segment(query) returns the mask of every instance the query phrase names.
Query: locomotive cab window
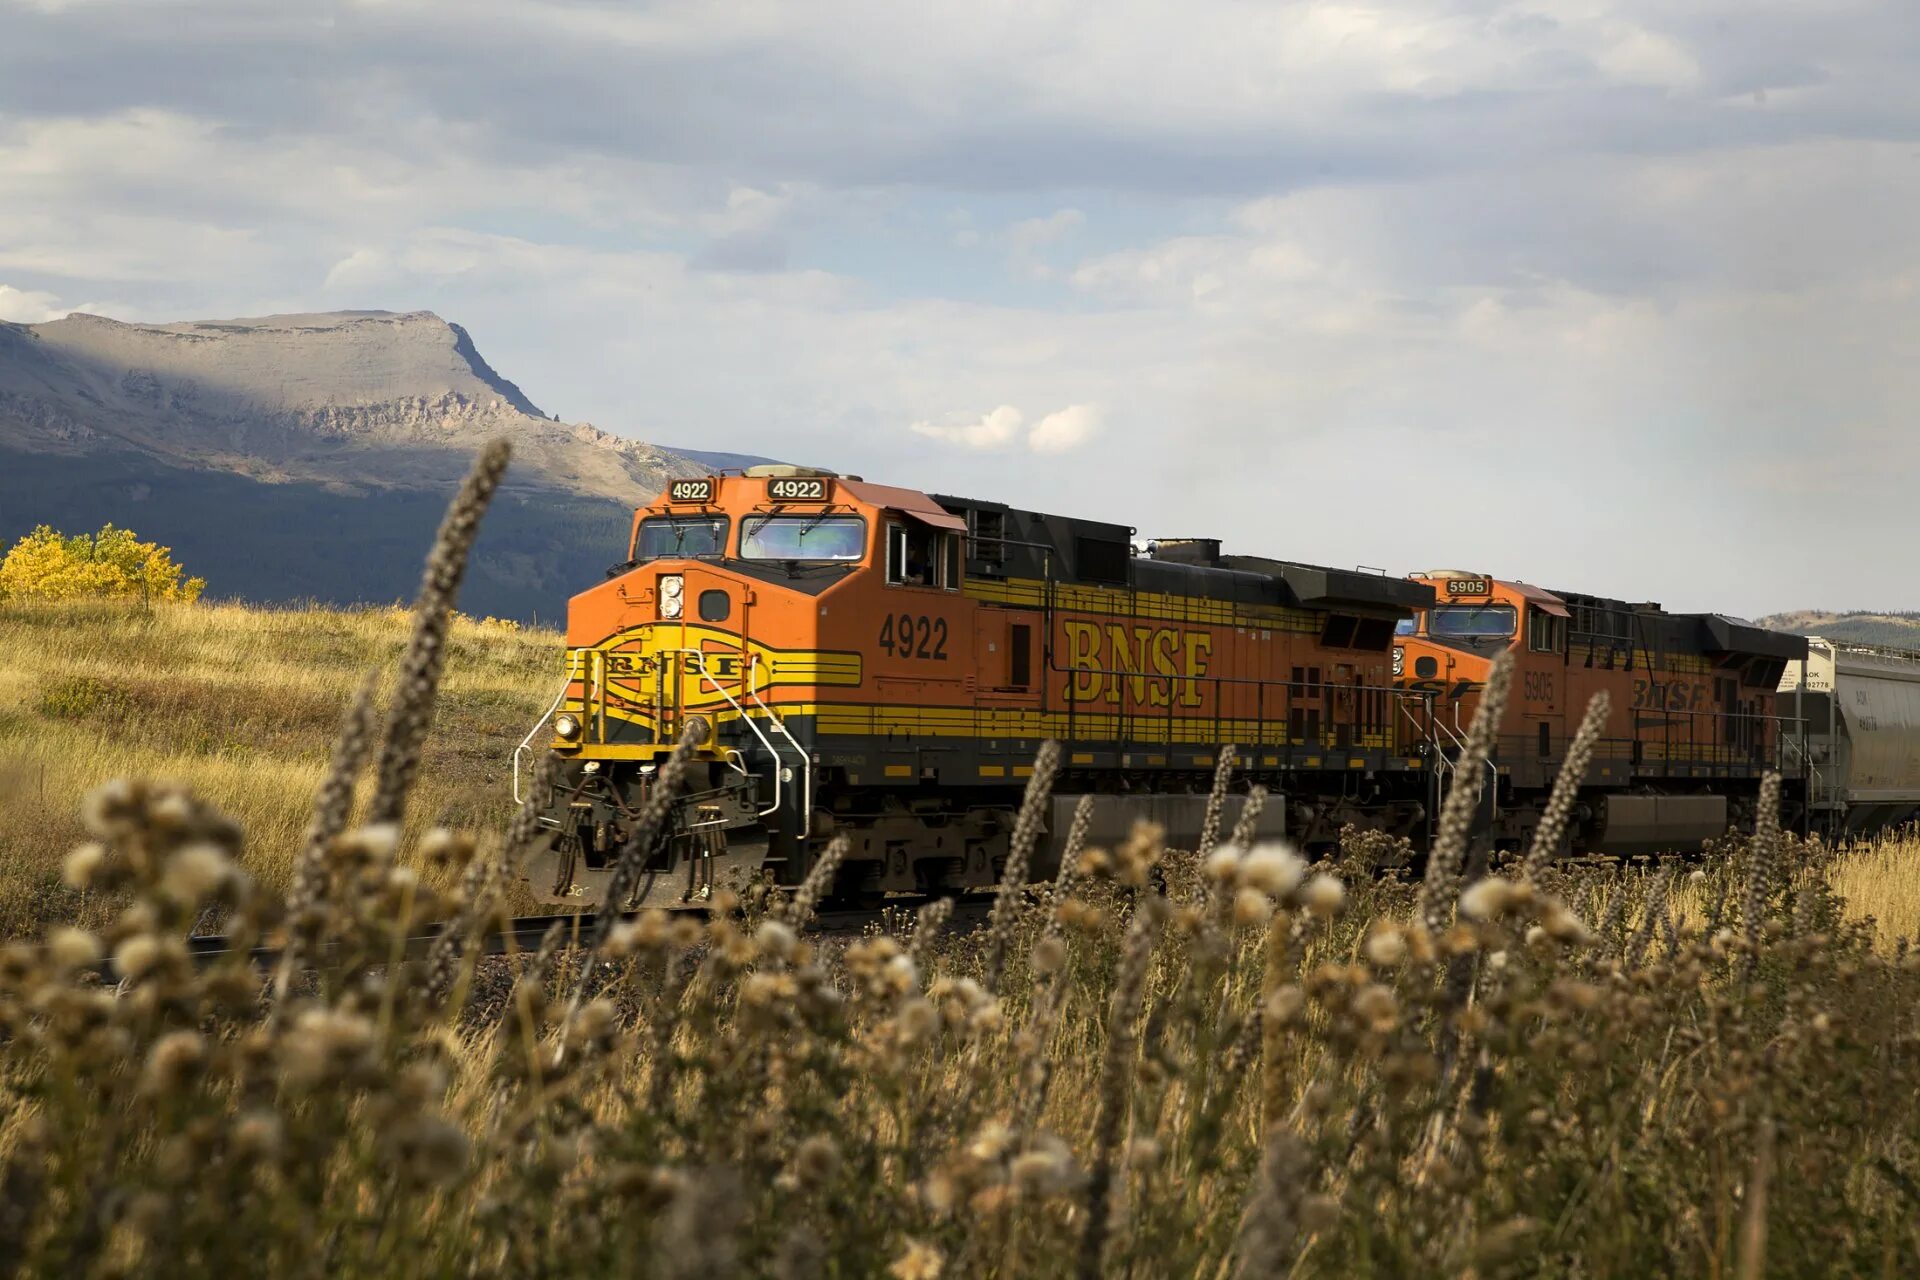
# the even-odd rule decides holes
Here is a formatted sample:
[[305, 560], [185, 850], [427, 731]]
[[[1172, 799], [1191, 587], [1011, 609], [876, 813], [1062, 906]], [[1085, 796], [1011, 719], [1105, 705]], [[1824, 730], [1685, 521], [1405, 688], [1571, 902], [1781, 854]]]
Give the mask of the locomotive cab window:
[[744, 559], [837, 562], [859, 561], [865, 553], [866, 521], [858, 515], [831, 515], [823, 513], [812, 515], [753, 516], [743, 520], [739, 555]]
[[729, 522], [724, 516], [700, 516], [649, 517], [640, 521], [631, 558], [638, 563], [663, 558], [695, 558], [724, 554]]
[[1528, 647], [1533, 652], [1559, 653], [1565, 649], [1567, 619], [1549, 614], [1537, 608], [1529, 608], [1528, 613]]
[[889, 584], [935, 588], [953, 588], [958, 586], [959, 539], [952, 532], [914, 523], [889, 523], [887, 538], [887, 580]]
[[1428, 634], [1436, 638], [1508, 638], [1514, 635], [1516, 627], [1516, 611], [1511, 605], [1457, 605], [1435, 607], [1428, 616]]

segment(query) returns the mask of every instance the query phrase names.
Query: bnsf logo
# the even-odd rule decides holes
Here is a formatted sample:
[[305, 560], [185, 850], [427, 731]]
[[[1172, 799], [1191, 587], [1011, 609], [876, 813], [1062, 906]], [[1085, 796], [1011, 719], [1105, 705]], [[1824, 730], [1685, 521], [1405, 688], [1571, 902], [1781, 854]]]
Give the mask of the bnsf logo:
[[1211, 633], [1166, 627], [1136, 626], [1068, 620], [1061, 622], [1067, 643], [1067, 665], [1071, 668], [1066, 695], [1075, 703], [1102, 700], [1115, 705], [1127, 701], [1135, 705], [1197, 707], [1203, 702], [1199, 684], [1209, 673], [1213, 640]]
[[712, 498], [713, 482], [707, 478], [701, 480], [678, 480], [671, 483], [669, 491], [669, 500], [680, 502], [706, 502]]
[[816, 478], [775, 478], [768, 481], [767, 493], [770, 500], [780, 501], [824, 500], [827, 496], [825, 480]]

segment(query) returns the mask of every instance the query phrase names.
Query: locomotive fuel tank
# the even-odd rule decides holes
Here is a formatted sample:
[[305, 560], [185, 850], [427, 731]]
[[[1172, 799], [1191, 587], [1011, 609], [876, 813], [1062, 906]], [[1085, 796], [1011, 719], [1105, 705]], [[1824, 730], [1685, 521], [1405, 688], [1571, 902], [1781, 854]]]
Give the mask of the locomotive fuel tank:
[[1920, 652], [1815, 638], [1810, 640], [1804, 678], [1799, 664], [1789, 664], [1780, 683], [1782, 715], [1804, 720], [1804, 734], [1791, 736], [1790, 748], [1806, 758], [1809, 802], [1814, 824], [1837, 834], [1864, 834], [1912, 820], [1920, 813]]

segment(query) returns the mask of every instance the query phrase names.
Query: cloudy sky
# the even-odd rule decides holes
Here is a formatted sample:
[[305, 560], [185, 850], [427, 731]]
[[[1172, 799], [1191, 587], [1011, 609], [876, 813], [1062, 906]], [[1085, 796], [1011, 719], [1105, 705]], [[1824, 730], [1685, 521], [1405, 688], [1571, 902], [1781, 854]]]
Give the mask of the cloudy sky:
[[0, 318], [34, 321], [81, 309], [139, 321], [338, 308], [431, 309], [470, 328], [483, 354], [549, 412], [662, 443], [773, 454], [911, 485], [1120, 520], [1152, 535], [1216, 535], [1238, 550], [1396, 571], [1444, 565], [1698, 608], [1920, 607], [1910, 560], [1919, 480], [1920, 8], [1905, 0], [1374, 0], [1368, 2], [743, 0], [651, 5], [613, 0], [0, 0]]

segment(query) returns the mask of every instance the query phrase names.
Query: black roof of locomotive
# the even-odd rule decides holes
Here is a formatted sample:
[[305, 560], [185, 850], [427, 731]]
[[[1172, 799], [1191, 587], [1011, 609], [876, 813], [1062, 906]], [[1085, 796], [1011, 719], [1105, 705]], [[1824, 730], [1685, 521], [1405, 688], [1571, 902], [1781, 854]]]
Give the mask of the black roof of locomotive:
[[1372, 616], [1403, 617], [1432, 603], [1432, 589], [1405, 579], [1254, 556], [1220, 556], [1217, 541], [1201, 539], [1172, 543], [1148, 556], [1133, 555], [1131, 526], [1022, 510], [1000, 503], [943, 495], [930, 495], [944, 510], [968, 518], [971, 534], [967, 574], [982, 577], [1049, 577], [1063, 583], [1130, 587], [1145, 591]]
[[1633, 642], [1667, 653], [1738, 654], [1785, 660], [1800, 660], [1808, 654], [1806, 637], [1772, 631], [1720, 614], [1669, 613], [1655, 603], [1639, 603], [1555, 590], [1571, 612], [1571, 632], [1576, 638], [1602, 642]]

